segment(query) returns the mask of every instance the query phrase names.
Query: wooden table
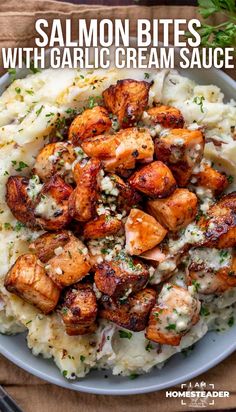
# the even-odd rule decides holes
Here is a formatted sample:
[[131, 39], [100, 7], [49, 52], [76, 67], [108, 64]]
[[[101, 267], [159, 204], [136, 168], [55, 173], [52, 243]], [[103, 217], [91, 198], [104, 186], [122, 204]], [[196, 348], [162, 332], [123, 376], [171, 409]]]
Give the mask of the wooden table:
[[117, 6], [128, 5], [144, 5], [148, 6], [155, 5], [197, 5], [197, 0], [165, 0], [81, 0], [58, 0], [61, 1], [77, 4], [99, 5], [109, 5], [114, 6], [119, 5]]

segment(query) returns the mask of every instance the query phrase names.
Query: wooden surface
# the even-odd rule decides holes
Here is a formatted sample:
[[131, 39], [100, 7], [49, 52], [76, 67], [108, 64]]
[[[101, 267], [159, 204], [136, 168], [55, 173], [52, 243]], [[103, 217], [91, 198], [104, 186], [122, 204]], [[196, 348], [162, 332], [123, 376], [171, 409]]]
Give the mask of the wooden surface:
[[[181, 412], [198, 410], [200, 409], [194, 409], [190, 406], [181, 406], [180, 399], [166, 398], [165, 391], [155, 392], [141, 395], [125, 396], [103, 396], [81, 393], [72, 391], [49, 384], [30, 375], [3, 358], [0, 357], [0, 382], [19, 404], [23, 408], [24, 412]], [[215, 390], [224, 390], [230, 391], [230, 396], [227, 400], [220, 398], [215, 401], [214, 407], [206, 407], [200, 410], [208, 411], [217, 410], [229, 410], [236, 411], [236, 352], [219, 365], [197, 378], [192, 380], [193, 384], [197, 382], [215, 383]]]
[[[78, 393], [51, 385], [25, 372], [0, 356], [0, 382], [22, 407], [25, 412], [136, 412], [169, 412], [192, 411], [192, 407], [181, 407], [180, 399], [166, 399], [164, 391], [143, 395], [123, 397], [105, 396], [100, 396]], [[6, 2], [0, 1], [0, 46], [11, 47], [22, 45], [26, 41], [29, 46], [34, 35], [32, 30], [37, 8], [37, 18], [43, 17], [38, 11], [43, 9], [44, 0], [25, 0], [10, 0]], [[129, 18], [133, 25], [136, 17], [151, 18], [177, 18], [181, 16], [188, 19], [196, 17], [196, 9], [192, 7], [171, 7], [139, 8], [131, 7], [123, 9], [108, 7], [98, 11], [88, 7], [78, 7], [71, 4], [64, 5], [49, 0], [44, 3], [51, 7], [50, 12], [43, 10], [48, 18], [62, 18], [69, 17], [72, 9], [76, 19], [82, 16], [86, 18], [99, 18], [110, 17]], [[209, 410], [236, 410], [236, 352], [219, 365], [193, 381], [197, 382], [204, 381], [215, 384], [217, 390], [230, 390], [230, 398], [226, 400], [222, 399], [217, 400], [214, 407]], [[133, 2], [126, 0], [99, 0], [95, 1], [85, 0], [81, 2], [74, 0], [78, 4], [103, 4], [122, 5]], [[151, 3], [159, 4], [165, 1]], [[171, 2], [166, 1], [169, 5]]]
[[144, 5], [148, 6], [159, 5], [197, 5], [197, 0], [144, 0], [81, 0], [60, 0], [58, 1], [63, 1], [69, 3], [78, 4], [99, 5], [121, 6], [124, 5]]

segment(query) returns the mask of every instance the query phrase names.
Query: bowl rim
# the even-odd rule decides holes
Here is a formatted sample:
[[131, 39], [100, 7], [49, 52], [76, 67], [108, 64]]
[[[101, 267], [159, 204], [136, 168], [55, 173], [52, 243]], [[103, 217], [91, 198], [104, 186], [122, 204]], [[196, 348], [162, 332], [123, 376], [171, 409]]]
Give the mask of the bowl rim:
[[[169, 388], [190, 380], [205, 372], [218, 364], [226, 358], [236, 350], [236, 341], [229, 344], [228, 348], [221, 353], [215, 358], [190, 372], [184, 374], [167, 382], [150, 384], [139, 386], [135, 388], [107, 389], [104, 384], [104, 388], [97, 388], [86, 381], [86, 385], [80, 385], [80, 381], [76, 379], [76, 385], [72, 380], [67, 380], [61, 376], [57, 377], [52, 376], [45, 372], [39, 370], [35, 367], [29, 364], [25, 364], [23, 360], [9, 350], [0, 342], [0, 353], [6, 358], [22, 369], [35, 376], [48, 382], [64, 388], [91, 394], [104, 395], [115, 395], [120, 396], [142, 394], [161, 390]], [[234, 89], [236, 90], [236, 82], [227, 74], [221, 70], [212, 67], [210, 70], [216, 77], [224, 82]], [[8, 86], [10, 78], [10, 74], [6, 73], [0, 77], [0, 85], [6, 85]], [[16, 74], [20, 73], [22, 69], [16, 69]], [[41, 358], [44, 362], [48, 360]], [[182, 71], [181, 75], [183, 75]]]
[[[55, 385], [76, 391], [92, 394], [103, 395], [111, 395], [122, 396], [142, 394], [161, 390], [173, 387], [177, 385], [190, 380], [213, 368], [230, 355], [236, 350], [236, 342], [232, 342], [229, 347], [215, 358], [191, 372], [186, 373], [186, 374], [163, 383], [158, 383], [150, 385], [135, 388], [119, 389], [120, 388], [115, 389], [97, 388], [86, 382], [86, 386], [82, 385], [81, 386], [78, 379], [74, 385], [73, 381], [67, 380], [61, 376], [57, 378], [58, 377], [49, 376], [47, 373], [40, 371], [32, 366], [24, 363], [21, 359], [9, 351], [0, 343], [0, 351], [3, 356], [27, 372], [37, 377]], [[47, 361], [47, 359], [42, 358], [43, 361]], [[52, 366], [56, 368], [56, 365]]]

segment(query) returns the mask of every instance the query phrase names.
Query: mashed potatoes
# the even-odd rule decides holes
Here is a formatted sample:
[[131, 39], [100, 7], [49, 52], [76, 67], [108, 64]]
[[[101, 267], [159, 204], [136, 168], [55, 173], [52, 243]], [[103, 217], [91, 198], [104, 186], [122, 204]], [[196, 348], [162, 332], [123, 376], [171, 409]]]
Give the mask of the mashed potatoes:
[[[114, 374], [128, 375], [147, 372], [155, 365], [162, 366], [164, 361], [174, 354], [190, 346], [199, 339], [211, 328], [223, 329], [232, 323], [236, 298], [236, 290], [232, 290], [217, 298], [205, 302], [205, 311], [200, 320], [183, 338], [179, 347], [163, 345], [161, 351], [158, 344], [150, 343], [145, 337], [143, 332], [132, 332], [127, 339], [119, 333], [122, 328], [106, 321], [101, 321], [96, 334], [72, 337], [65, 333], [60, 319], [56, 313], [47, 316], [43, 315], [35, 308], [14, 295], [9, 294], [3, 286], [4, 276], [17, 257], [28, 250], [28, 243], [40, 234], [23, 227], [15, 220], [5, 202], [5, 184], [9, 175], [19, 174], [26, 175], [34, 163], [36, 154], [45, 143], [58, 118], [67, 117], [72, 110], [83, 107], [88, 100], [96, 98], [105, 88], [123, 78], [145, 79], [142, 71], [113, 70], [105, 71], [49, 70], [44, 71], [13, 82], [0, 98], [0, 223], [1, 227], [0, 238], [1, 243], [0, 258], [0, 332], [10, 334], [28, 330], [27, 338], [28, 346], [36, 356], [40, 354], [46, 358], [52, 357], [64, 376], [68, 378], [83, 377], [92, 367], [111, 368]], [[236, 183], [236, 143], [233, 139], [232, 130], [235, 126], [236, 114], [236, 102], [223, 103], [223, 94], [215, 85], [201, 86], [173, 71], [164, 71], [150, 73], [149, 81], [154, 81], [149, 93], [150, 103], [160, 101], [164, 104], [172, 105], [180, 109], [189, 129], [204, 126], [206, 139], [205, 156], [216, 164], [217, 168], [233, 176]], [[123, 238], [117, 241], [118, 247], [123, 247]], [[221, 146], [214, 146], [215, 141], [226, 143]], [[172, 280], [178, 284], [180, 278], [176, 275]], [[105, 181], [103, 186], [109, 190], [109, 182]], [[207, 193], [202, 193], [203, 198], [207, 199]], [[230, 191], [234, 190], [233, 182], [230, 186]], [[96, 255], [96, 244], [94, 244], [94, 254]]]

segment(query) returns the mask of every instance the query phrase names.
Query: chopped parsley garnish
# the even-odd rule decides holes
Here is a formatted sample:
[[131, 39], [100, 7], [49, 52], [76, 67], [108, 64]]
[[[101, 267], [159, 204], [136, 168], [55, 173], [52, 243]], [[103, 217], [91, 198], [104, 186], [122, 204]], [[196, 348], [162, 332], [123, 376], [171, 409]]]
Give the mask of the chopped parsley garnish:
[[198, 106], [199, 104], [200, 110], [203, 114], [204, 113], [203, 106], [203, 101], [205, 100], [204, 96], [195, 96], [193, 100], [193, 102], [197, 104]]
[[192, 283], [196, 292], [198, 293], [200, 288], [200, 283], [195, 280], [192, 280]]
[[34, 74], [41, 72], [41, 69], [39, 68], [34, 67], [34, 63], [32, 60], [30, 63], [30, 71]]
[[30, 324], [32, 321], [33, 320], [30, 320], [26, 322], [26, 325]]
[[154, 312], [153, 314], [156, 320], [160, 319], [159, 318], [159, 312]]
[[8, 73], [10, 76], [10, 81], [13, 82], [16, 78], [16, 69], [12, 68], [10, 68], [8, 69]]
[[68, 308], [64, 307], [61, 309], [61, 313], [64, 315], [66, 315], [68, 312]]
[[16, 160], [12, 160], [11, 162], [13, 167], [14, 165], [15, 170], [19, 172], [23, 170], [24, 168], [29, 167], [25, 162], [21, 161], [18, 162], [18, 166], [17, 163], [17, 161]]
[[149, 79], [150, 75], [149, 73], [144, 73], [144, 77], [145, 79]]
[[80, 356], [80, 361], [83, 362], [85, 361], [86, 357], [83, 355]]
[[129, 376], [130, 381], [131, 380], [135, 380], [134, 379], [138, 378], [139, 375], [135, 373], [131, 373]]
[[146, 346], [145, 349], [145, 350], [149, 352], [153, 349], [154, 349], [154, 348], [150, 341], [149, 341]]
[[219, 252], [220, 258], [220, 263], [222, 263], [228, 258], [229, 252], [226, 250], [222, 250]]
[[67, 370], [63, 370], [62, 375], [64, 376], [62, 377], [67, 377], [68, 371]]
[[166, 330], [176, 330], [176, 324], [170, 324], [164, 328], [168, 329]]
[[99, 104], [99, 100], [102, 99], [101, 96], [89, 96], [88, 101], [88, 108], [92, 109], [93, 108]]
[[71, 259], [72, 259], [72, 255], [70, 251], [68, 249], [68, 254], [70, 258]]
[[28, 93], [29, 95], [33, 95], [34, 93], [35, 92], [31, 89], [27, 89], [29, 90], [25, 90], [27, 94]]
[[207, 308], [203, 306], [201, 306], [200, 315], [202, 316], [206, 316], [210, 315], [210, 313], [208, 309], [209, 308]]
[[21, 91], [20, 87], [16, 87], [15, 90], [18, 95], [19, 93], [20, 95]]
[[234, 177], [232, 175], [228, 175], [227, 178], [229, 184], [232, 184], [234, 180]]
[[17, 222], [14, 228], [15, 231], [18, 232], [23, 228], [25, 228], [25, 224], [21, 223], [22, 222]]
[[29, 167], [27, 164], [22, 161], [19, 161], [18, 167], [14, 169], [19, 172], [20, 172], [25, 168]]
[[197, 214], [195, 220], [196, 218], [197, 223], [200, 219], [200, 218], [204, 216], [204, 212], [203, 214], [202, 210], [199, 210]]
[[72, 108], [69, 108], [64, 112], [72, 116], [75, 116], [77, 114], [76, 110]]
[[186, 348], [181, 351], [181, 353], [182, 353], [184, 357], [188, 357], [190, 354], [191, 356], [191, 354], [195, 347], [195, 345], [193, 345], [191, 346]]
[[89, 97], [88, 106], [90, 109], [96, 106], [95, 98], [91, 96]]
[[126, 338], [130, 340], [132, 337], [132, 332], [123, 330], [119, 330], [119, 337], [122, 338]]
[[42, 111], [44, 107], [44, 105], [40, 105], [42, 106], [36, 111], [37, 118], [39, 116]]
[[228, 326], [231, 327], [234, 325], [234, 318], [235, 317], [231, 316], [228, 321]]
[[10, 223], [9, 222], [5, 222], [4, 224], [4, 228], [5, 230], [9, 230], [13, 228], [12, 227]]

